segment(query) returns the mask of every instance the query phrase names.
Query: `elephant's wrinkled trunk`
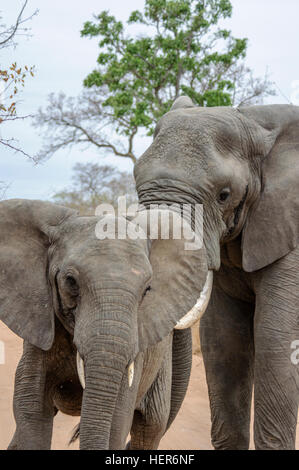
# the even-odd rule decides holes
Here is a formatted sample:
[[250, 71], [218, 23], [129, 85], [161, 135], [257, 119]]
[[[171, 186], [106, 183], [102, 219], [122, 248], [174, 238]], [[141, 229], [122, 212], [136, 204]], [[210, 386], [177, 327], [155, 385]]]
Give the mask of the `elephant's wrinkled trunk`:
[[[88, 356], [85, 367], [86, 385], [83, 396], [80, 429], [80, 449], [85, 450], [108, 450], [111, 430], [112, 420], [122, 378], [127, 366], [125, 359], [116, 354], [111, 354], [95, 351]], [[98, 344], [97, 350], [102, 347]]]
[[133, 381], [132, 351], [133, 349], [130, 341], [131, 321], [132, 316], [129, 311], [117, 311], [115, 305], [101, 307], [93, 319], [87, 319], [81, 314], [81, 320], [75, 332], [75, 342], [84, 363], [84, 370], [82, 375], [82, 362], [81, 366], [81, 382], [84, 374], [85, 386], [82, 403], [80, 429], [80, 450], [108, 450], [114, 412], [124, 374], [128, 375], [128, 387]]
[[[220, 212], [216, 209], [217, 205], [212, 201], [210, 196], [201, 190], [202, 195], [198, 190], [191, 187], [191, 185], [176, 180], [172, 180], [170, 175], [169, 179], [161, 178], [157, 178], [152, 181], [139, 185], [137, 183], [137, 189], [140, 205], [148, 209], [154, 206], [166, 206], [173, 211], [183, 213], [184, 207], [191, 209], [191, 219], [189, 222], [193, 230], [200, 234], [203, 232], [203, 243], [206, 249], [209, 270], [218, 270], [220, 266], [220, 238], [222, 233], [225, 229], [225, 225], [221, 218]], [[195, 209], [196, 205], [203, 205], [203, 217], [201, 217], [201, 212], [198, 208], [198, 213]], [[189, 209], [185, 209], [187, 215]], [[203, 202], [206, 198], [208, 202]]]

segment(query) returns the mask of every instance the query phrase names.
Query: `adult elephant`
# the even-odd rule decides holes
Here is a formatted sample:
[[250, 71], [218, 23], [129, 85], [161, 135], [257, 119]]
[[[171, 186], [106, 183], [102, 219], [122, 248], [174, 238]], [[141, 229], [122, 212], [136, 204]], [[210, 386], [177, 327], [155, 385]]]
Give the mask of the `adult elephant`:
[[[0, 202], [0, 318], [17, 334], [24, 339], [24, 350], [16, 374], [14, 401], [14, 411], [17, 427], [10, 449], [50, 449], [53, 419], [58, 410], [71, 415], [81, 415], [80, 449], [121, 449], [125, 447], [127, 435], [131, 431], [131, 449], [155, 449], [178, 412], [187, 388], [192, 358], [190, 330], [172, 332], [176, 325], [188, 328], [190, 315], [208, 273], [203, 250], [184, 252], [184, 240], [153, 240], [151, 244], [145, 239], [135, 239], [118, 236], [120, 226], [135, 231], [136, 222], [120, 218], [80, 217], [73, 210], [42, 201], [10, 200]], [[114, 239], [98, 239], [96, 234], [104, 222], [113, 231]], [[202, 265], [202, 277], [198, 284], [195, 274]]]
[[200, 324], [201, 344], [208, 383], [212, 420], [212, 441], [215, 449], [247, 449], [249, 445], [249, 428], [252, 391], [254, 382], [254, 436], [256, 449], [293, 449], [295, 444], [299, 391], [299, 366], [291, 359], [294, 345], [299, 338], [299, 249], [298, 245], [299, 215], [299, 107], [282, 105], [243, 107], [236, 109], [223, 107], [207, 108], [195, 107], [188, 97], [180, 97], [175, 102], [170, 112], [163, 116], [157, 126], [153, 143], [136, 164], [135, 176], [140, 202], [148, 207], [152, 204], [201, 203], [204, 209], [204, 242], [209, 270], [215, 271], [211, 302]]

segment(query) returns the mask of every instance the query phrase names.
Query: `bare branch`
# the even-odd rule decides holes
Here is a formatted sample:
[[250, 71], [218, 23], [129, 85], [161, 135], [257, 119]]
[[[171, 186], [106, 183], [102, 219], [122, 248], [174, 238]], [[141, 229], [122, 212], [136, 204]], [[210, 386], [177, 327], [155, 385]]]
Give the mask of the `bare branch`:
[[1, 139], [0, 137], [0, 145], [3, 145], [9, 148], [17, 153], [21, 153], [24, 156], [34, 161], [35, 161], [34, 157], [33, 157], [18, 147], [11, 143], [17, 141], [14, 139]]
[[105, 127], [112, 129], [116, 127], [114, 116], [111, 112], [102, 106], [103, 98], [99, 93], [91, 89], [85, 92], [76, 99], [72, 98], [68, 98], [62, 93], [57, 96], [51, 94], [49, 97], [49, 104], [45, 110], [40, 110], [34, 121], [34, 125], [38, 127], [43, 126], [52, 137], [36, 157], [38, 161], [44, 160], [52, 155], [57, 151], [68, 146], [72, 146], [76, 144], [85, 144], [92, 145], [99, 149], [107, 150], [111, 150], [115, 156], [131, 159], [134, 164], [136, 160], [133, 150], [134, 137], [137, 133], [137, 128], [131, 129], [129, 122], [124, 118], [121, 123], [126, 129], [130, 130], [130, 134], [128, 138], [128, 148], [125, 150], [122, 142], [115, 136], [112, 143], [110, 138], [111, 136], [111, 129], [108, 137], [105, 133]]
[[0, 200], [3, 200], [5, 197], [6, 192], [9, 187], [9, 184], [6, 183], [2, 181], [0, 181]]
[[21, 115], [15, 116], [6, 116], [2, 118], [1, 113], [0, 116], [0, 122], [1, 124], [2, 120], [5, 120], [5, 122], [12, 121], [20, 120], [24, 120], [28, 118], [33, 118], [33, 115], [29, 115], [19, 116]]
[[21, 25], [29, 20], [34, 16], [37, 14], [38, 10], [37, 10], [30, 16], [22, 20], [22, 16], [26, 7], [28, 3], [28, 0], [25, 0], [25, 1], [16, 20], [15, 24], [6, 30], [1, 32], [0, 36], [6, 36], [8, 33], [8, 36], [4, 38], [6, 39], [0, 40], [0, 48], [3, 47], [7, 46], [12, 45], [12, 41], [16, 34], [20, 29]]

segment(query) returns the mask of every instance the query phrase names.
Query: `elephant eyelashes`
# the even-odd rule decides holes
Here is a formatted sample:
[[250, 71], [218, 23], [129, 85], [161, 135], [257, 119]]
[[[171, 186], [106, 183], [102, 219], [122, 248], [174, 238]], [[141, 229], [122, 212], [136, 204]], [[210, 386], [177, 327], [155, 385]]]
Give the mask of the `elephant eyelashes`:
[[228, 188], [224, 188], [226, 189], [223, 189], [220, 193], [218, 197], [218, 202], [223, 203], [227, 201], [227, 200], [230, 196], [230, 189]]

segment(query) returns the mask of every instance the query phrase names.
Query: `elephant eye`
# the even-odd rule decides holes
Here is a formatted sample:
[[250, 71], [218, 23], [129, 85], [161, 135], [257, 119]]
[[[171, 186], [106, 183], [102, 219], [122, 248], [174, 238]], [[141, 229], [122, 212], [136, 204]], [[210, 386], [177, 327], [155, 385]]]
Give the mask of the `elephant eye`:
[[228, 188], [224, 188], [219, 194], [218, 198], [218, 202], [222, 203], [226, 202], [230, 195], [230, 189]]
[[151, 290], [151, 286], [148, 286], [145, 290], [142, 297], [143, 299], [146, 295], [148, 291], [149, 292]]
[[77, 294], [79, 289], [78, 286], [77, 282], [73, 276], [69, 275], [67, 275], [65, 279], [66, 284], [68, 288], [72, 291], [73, 294]]

